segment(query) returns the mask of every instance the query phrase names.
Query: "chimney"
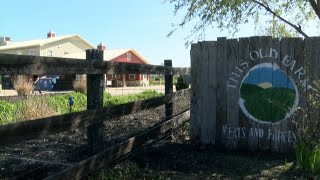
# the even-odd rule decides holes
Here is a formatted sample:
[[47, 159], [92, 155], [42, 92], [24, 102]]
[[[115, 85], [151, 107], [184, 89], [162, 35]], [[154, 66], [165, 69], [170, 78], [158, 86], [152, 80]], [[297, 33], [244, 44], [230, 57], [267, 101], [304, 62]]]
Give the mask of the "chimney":
[[97, 49], [102, 50], [106, 50], [106, 46], [101, 42], [97, 47]]
[[55, 37], [55, 33], [52, 31], [51, 31], [47, 33], [47, 38], [50, 38]]
[[10, 37], [0, 37], [0, 46], [5, 46], [9, 44], [11, 43], [9, 42], [12, 42]]

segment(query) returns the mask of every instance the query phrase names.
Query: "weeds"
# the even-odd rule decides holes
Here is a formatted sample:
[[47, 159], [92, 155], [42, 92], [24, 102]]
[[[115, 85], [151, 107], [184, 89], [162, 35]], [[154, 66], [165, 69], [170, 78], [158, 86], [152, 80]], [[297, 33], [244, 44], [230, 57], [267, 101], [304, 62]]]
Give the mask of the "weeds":
[[11, 103], [10, 103], [0, 100], [0, 125], [2, 125], [10, 123], [14, 121], [15, 119], [15, 105]]
[[299, 107], [296, 113], [294, 121], [298, 134], [299, 141], [295, 148], [296, 159], [298, 167], [302, 168], [313, 175], [320, 174], [320, 113], [320, 81], [315, 81], [310, 84], [310, 88], [306, 89], [300, 96], [304, 98], [305, 106]]
[[75, 91], [83, 94], [87, 94], [87, 84], [86, 80], [85, 80], [79, 79], [81, 80], [77, 80], [73, 81], [73, 87]]
[[17, 110], [16, 108], [17, 116], [16, 114], [18, 120], [30, 120], [37, 119], [41, 118], [48, 117], [55, 115], [55, 111], [54, 110], [47, 101], [47, 99], [43, 97], [31, 97], [33, 98], [29, 98], [17, 104]]
[[[87, 106], [87, 98], [85, 94], [79, 93], [74, 92], [74, 93], [45, 97], [42, 96], [38, 97], [29, 98], [25, 100], [15, 103], [11, 103], [3, 101], [0, 101], [0, 125], [2, 125], [15, 122], [17, 120], [28, 120], [35, 119], [57, 115], [65, 114], [69, 113], [69, 108], [68, 99], [71, 95], [74, 101], [72, 108], [72, 112], [77, 112], [86, 110]], [[104, 93], [104, 106], [118, 105], [129, 102], [161, 96], [164, 95], [153, 90], [149, 90], [139, 94], [131, 95], [117, 96], [113, 97], [108, 93]]]
[[313, 148], [311, 147], [307, 144], [302, 141], [297, 144], [295, 151], [297, 166], [313, 174], [314, 175], [320, 174], [320, 145], [317, 145]]
[[15, 77], [13, 83], [14, 81], [14, 89], [17, 91], [18, 95], [31, 95], [33, 90], [34, 89], [33, 84], [29, 79], [27, 76], [19, 75]]

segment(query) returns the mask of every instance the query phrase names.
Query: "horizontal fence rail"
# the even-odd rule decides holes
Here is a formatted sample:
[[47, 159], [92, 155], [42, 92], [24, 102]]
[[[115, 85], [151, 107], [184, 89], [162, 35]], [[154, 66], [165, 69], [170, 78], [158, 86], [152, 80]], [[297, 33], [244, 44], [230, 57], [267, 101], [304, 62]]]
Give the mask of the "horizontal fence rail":
[[147, 130], [143, 131], [137, 135], [113, 147], [91, 157], [71, 167], [57, 173], [45, 179], [49, 180], [76, 179], [80, 179], [101, 168], [107, 164], [127, 154], [137, 147], [142, 145], [150, 140], [158, 137], [163, 134], [170, 132], [174, 129], [178, 127], [185, 122], [190, 119], [190, 109], [176, 116], [171, 119], [159, 124], [147, 129]]
[[52, 57], [32, 56], [20, 55], [4, 54], [0, 54], [0, 75], [12, 75], [35, 74], [44, 74], [48, 75], [67, 74], [127, 74], [131, 73], [158, 74], [186, 75], [190, 74], [190, 68], [175, 68], [156, 65], [143, 64], [129, 63], [124, 63], [105, 61], [100, 61], [95, 59], [91, 60], [82, 59], [66, 58]]
[[68, 114], [56, 116], [40, 119], [22, 122], [0, 126], [0, 144], [13, 144], [30, 139], [36, 138], [71, 130], [74, 130], [78, 128], [85, 127], [110, 119], [119, 117], [130, 114], [135, 113], [157, 107], [164, 104], [168, 101], [189, 94], [191, 90], [187, 89], [186, 90], [182, 90], [166, 96], [159, 97], [127, 103], [119, 105], [104, 108], [100, 110], [89, 110]]

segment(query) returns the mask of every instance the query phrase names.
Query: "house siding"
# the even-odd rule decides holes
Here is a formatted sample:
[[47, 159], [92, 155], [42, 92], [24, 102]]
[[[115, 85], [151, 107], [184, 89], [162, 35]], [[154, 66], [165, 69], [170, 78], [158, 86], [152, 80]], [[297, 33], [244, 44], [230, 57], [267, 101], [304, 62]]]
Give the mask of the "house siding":
[[0, 50], [0, 53], [5, 54], [17, 54], [17, 51], [21, 51], [21, 55], [29, 55], [29, 51], [30, 49], [34, 49], [34, 54], [35, 56], [39, 56], [40, 54], [40, 47], [38, 46], [28, 46], [30, 47], [16, 48], [4, 50]]
[[88, 50], [88, 45], [87, 45], [81, 41], [77, 40], [70, 38], [72, 39], [65, 39], [47, 44], [41, 47], [41, 56], [48, 56], [48, 52], [49, 50], [52, 51], [53, 56], [56, 57], [63, 57], [67, 55], [68, 54], [77, 53], [85, 51], [87, 48]]
[[111, 61], [116, 62], [132, 63], [146, 64], [145, 63], [144, 61], [143, 61], [134, 54], [133, 52], [129, 51], [131, 54], [131, 60], [127, 60], [127, 53], [125, 53], [111, 60]]
[[[129, 74], [125, 74], [125, 86], [149, 86], [149, 74], [148, 74], [146, 79], [143, 79], [143, 74], [135, 74], [135, 78], [134, 80], [130, 80], [129, 78]], [[129, 51], [131, 54], [131, 60], [127, 60], [127, 53], [125, 53], [109, 61], [115, 62], [130, 63], [146, 64], [145, 62], [138, 57], [131, 51]], [[117, 84], [122, 84], [123, 80], [123, 76], [121, 73], [120, 77], [114, 78], [112, 78], [112, 75], [107, 75], [107, 79], [108, 81], [117, 80]]]

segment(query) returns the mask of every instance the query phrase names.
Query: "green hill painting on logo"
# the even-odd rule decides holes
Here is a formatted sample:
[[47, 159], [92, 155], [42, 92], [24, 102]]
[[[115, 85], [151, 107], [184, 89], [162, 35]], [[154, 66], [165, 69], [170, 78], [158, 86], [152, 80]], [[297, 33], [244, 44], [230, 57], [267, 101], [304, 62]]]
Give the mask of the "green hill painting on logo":
[[295, 99], [295, 90], [283, 88], [272, 88], [264, 89], [259, 87], [259, 86], [247, 84], [242, 84], [241, 89], [241, 96], [244, 100], [244, 104], [246, 108], [250, 114], [258, 119], [269, 122], [273, 123], [285, 118], [286, 113], [291, 109], [294, 103]]
[[270, 123], [275, 123], [280, 121], [291, 115], [296, 106], [298, 102], [297, 89], [292, 79], [287, 76], [284, 72], [279, 69], [279, 67], [270, 63], [264, 63], [251, 68], [247, 75], [244, 78], [240, 87], [240, 98], [239, 102], [240, 106], [243, 111], [249, 118], [260, 121]]

